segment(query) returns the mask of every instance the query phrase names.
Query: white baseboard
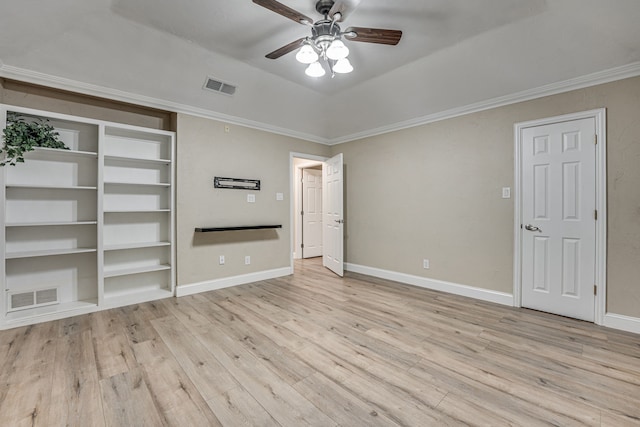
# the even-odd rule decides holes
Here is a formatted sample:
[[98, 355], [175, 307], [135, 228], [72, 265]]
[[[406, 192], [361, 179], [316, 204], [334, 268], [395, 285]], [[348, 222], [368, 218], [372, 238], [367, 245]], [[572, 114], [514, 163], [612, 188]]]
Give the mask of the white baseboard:
[[345, 263], [345, 269], [349, 271], [403, 283], [433, 290], [454, 294], [509, 306], [513, 306], [514, 301], [512, 294], [495, 291], [432, 279], [391, 271], [349, 263]]
[[604, 321], [602, 325], [606, 327], [622, 330], [633, 333], [640, 334], [640, 318], [633, 317], [611, 313], [607, 313], [604, 317]]
[[291, 266], [277, 269], [263, 271], [208, 281], [201, 282], [183, 285], [178, 285], [176, 288], [176, 296], [179, 297], [198, 293], [208, 291], [216, 290], [239, 285], [266, 280], [293, 274], [293, 270]]

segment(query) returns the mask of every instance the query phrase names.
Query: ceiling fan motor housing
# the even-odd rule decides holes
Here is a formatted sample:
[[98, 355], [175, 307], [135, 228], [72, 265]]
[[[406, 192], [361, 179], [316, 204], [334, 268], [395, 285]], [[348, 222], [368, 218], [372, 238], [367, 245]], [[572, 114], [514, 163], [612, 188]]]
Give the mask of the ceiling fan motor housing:
[[333, 6], [335, 1], [331, 0], [319, 0], [316, 4], [316, 11], [325, 16], [325, 17], [328, 16], [329, 12]]
[[316, 44], [320, 45], [324, 42], [329, 43], [340, 36], [341, 31], [339, 25], [335, 23], [330, 20], [320, 20], [313, 25], [312, 30], [312, 38]]

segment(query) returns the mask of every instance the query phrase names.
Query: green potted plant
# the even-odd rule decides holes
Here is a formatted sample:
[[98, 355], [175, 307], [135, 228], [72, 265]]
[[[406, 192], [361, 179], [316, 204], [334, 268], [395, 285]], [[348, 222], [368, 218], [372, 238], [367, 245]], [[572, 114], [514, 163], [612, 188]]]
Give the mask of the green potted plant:
[[3, 145], [0, 149], [0, 154], [5, 154], [4, 159], [0, 160], [0, 166], [10, 165], [14, 166], [18, 163], [24, 163], [24, 153], [34, 150], [37, 147], [41, 147], [59, 149], [70, 149], [63, 144], [59, 139], [59, 134], [47, 119], [29, 117], [29, 121], [25, 116], [15, 112], [7, 112], [7, 125], [3, 131]]

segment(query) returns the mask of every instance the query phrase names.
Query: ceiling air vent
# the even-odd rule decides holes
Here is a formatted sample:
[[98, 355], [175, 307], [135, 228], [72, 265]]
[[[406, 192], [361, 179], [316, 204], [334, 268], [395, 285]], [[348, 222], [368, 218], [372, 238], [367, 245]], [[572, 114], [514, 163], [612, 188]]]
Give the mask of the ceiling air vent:
[[236, 90], [236, 86], [215, 79], [211, 77], [207, 77], [205, 83], [204, 88], [215, 92], [221, 93], [232, 96]]

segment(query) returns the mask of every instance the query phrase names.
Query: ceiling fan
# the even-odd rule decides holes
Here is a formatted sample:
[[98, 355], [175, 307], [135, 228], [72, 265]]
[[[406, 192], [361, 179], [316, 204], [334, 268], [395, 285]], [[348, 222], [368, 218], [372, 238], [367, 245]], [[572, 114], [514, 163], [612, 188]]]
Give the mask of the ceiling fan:
[[349, 13], [353, 11], [361, 0], [317, 0], [315, 7], [316, 11], [323, 15], [323, 18], [315, 22], [310, 18], [275, 0], [252, 0], [257, 4], [296, 22], [311, 27], [311, 36], [301, 38], [267, 54], [265, 58], [276, 59], [299, 48], [296, 58], [300, 63], [309, 64], [305, 72], [308, 76], [319, 77], [325, 74], [325, 69], [319, 61], [320, 58], [326, 63], [333, 78], [338, 73], [349, 73], [354, 69], [347, 58], [349, 50], [342, 40], [344, 38], [351, 41], [393, 45], [397, 45], [401, 38], [403, 31], [395, 30], [360, 27], [349, 27], [343, 32], [338, 23], [343, 21]]

